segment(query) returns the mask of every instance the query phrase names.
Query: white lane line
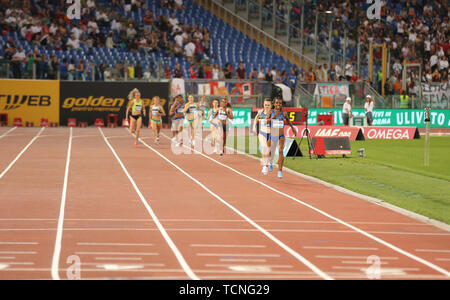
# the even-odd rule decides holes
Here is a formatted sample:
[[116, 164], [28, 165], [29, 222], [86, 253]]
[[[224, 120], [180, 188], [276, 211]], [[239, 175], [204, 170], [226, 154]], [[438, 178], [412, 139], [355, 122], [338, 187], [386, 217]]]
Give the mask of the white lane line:
[[0, 245], [37, 245], [40, 243], [36, 242], [0, 242]]
[[52, 261], [51, 272], [52, 278], [56, 280], [60, 280], [59, 273], [59, 265], [60, 257], [62, 242], [63, 229], [65, 209], [67, 189], [69, 170], [71, 153], [73, 132], [72, 127], [70, 127], [67, 154], [65, 170], [64, 176], [64, 180], [62, 192], [60, 208], [58, 223], [53, 256]]
[[[113, 264], [96, 262], [87, 262], [85, 263], [81, 263], [81, 265], [89, 266], [104, 267], [102, 266], [107, 265], [126, 266], [130, 266], [130, 264], [128, 263], [118, 263], [114, 262]], [[138, 264], [133, 264], [133, 266], [141, 266], [141, 268], [148, 266], [159, 267], [163, 267], [166, 265], [162, 263], [140, 263]]]
[[36, 136], [31, 139], [30, 141], [22, 150], [16, 157], [4, 170], [0, 175], [0, 179], [2, 179], [4, 176], [11, 168], [17, 161], [25, 152], [34, 142], [40, 135], [43, 131], [45, 128], [46, 127], [42, 127], [39, 131]]
[[0, 263], [0, 270], [4, 270], [8, 268], [10, 266], [7, 264]]
[[[368, 264], [367, 261], [341, 261], [342, 264], [359, 264], [366, 265]], [[379, 261], [381, 262], [377, 262], [381, 265], [386, 265], [390, 263], [381, 261]]]
[[0, 254], [23, 254], [28, 255], [30, 254], [33, 255], [38, 253], [35, 251], [0, 251]]
[[1, 139], [7, 136], [10, 132], [14, 131], [17, 127], [14, 127], [10, 129], [6, 132], [1, 135], [0, 134], [0, 139]]
[[2, 262], [3, 264], [12, 265], [33, 265], [36, 263], [32, 262]]
[[80, 255], [124, 255], [133, 255], [152, 256], [158, 256], [161, 254], [154, 252], [108, 252], [90, 251], [82, 251], [78, 252], [75, 252], [75, 254]]
[[450, 250], [434, 249], [415, 249], [415, 251], [420, 252], [425, 252], [442, 253], [450, 253]]
[[224, 262], [267, 262], [267, 260], [265, 259], [247, 259], [229, 258], [220, 258], [219, 261]]
[[[352, 229], [369, 238], [397, 252], [431, 268], [438, 272], [450, 277], [450, 272], [438, 266], [415, 255], [406, 251], [383, 240], [346, 222], [323, 211], [290, 195], [280, 191], [254, 178], [240, 172], [231, 167], [216, 160], [194, 149], [188, 148], [193, 151], [214, 162], [248, 179], [265, 187], [270, 190], [286, 197], [323, 215], [347, 227]], [[169, 140], [171, 140], [166, 134], [161, 134]]]
[[205, 267], [237, 267], [235, 266], [244, 267], [259, 267], [278, 268], [293, 268], [293, 266], [291, 265], [281, 265], [265, 264], [261, 265], [251, 264], [246, 265], [242, 264], [205, 264]]
[[196, 253], [197, 256], [205, 256], [218, 257], [216, 256], [225, 257], [277, 257], [277, 258], [281, 256], [278, 254], [258, 254], [240, 253], [242, 254], [236, 253]]
[[[318, 258], [329, 259], [367, 259], [367, 256], [352, 256], [334, 255], [317, 255], [314, 257]], [[381, 261], [382, 260], [398, 260], [398, 257], [379, 257]]]
[[311, 249], [330, 250], [359, 250], [357, 251], [366, 250], [374, 251], [378, 250], [378, 248], [362, 247], [335, 247], [329, 246], [331, 247], [325, 246], [305, 246], [302, 248], [307, 249]]
[[194, 247], [208, 247], [227, 248], [266, 248], [266, 246], [262, 245], [239, 245], [221, 244], [192, 244], [189, 246]]
[[98, 128], [105, 142], [108, 146], [124, 172], [128, 178], [139, 197], [145, 207], [167, 243], [176, 257], [182, 268], [191, 279], [196, 280], [200, 280], [194, 273], [175, 244], [170, 237], [167, 232], [158, 219], [156, 215], [146, 199], [145, 198], [129, 173], [114, 149], [106, 138], [103, 132], [99, 126]]
[[108, 260], [114, 261], [112, 260], [121, 261], [139, 261], [143, 259], [139, 257], [134, 258], [130, 257], [96, 257], [93, 259], [98, 260]]
[[324, 279], [331, 280], [333, 279], [297, 252], [282, 242], [269, 232], [256, 223], [236, 208], [223, 199], [204, 185], [166, 157], [143, 141], [140, 142], [144, 145], [166, 161], [196, 183], [206, 191], [228, 207], [254, 227], [274, 242], [279, 246], [313, 271], [318, 275]]
[[77, 245], [84, 246], [152, 246], [155, 244], [147, 243], [99, 243], [91, 242], [93, 243], [87, 242], [77, 242]]

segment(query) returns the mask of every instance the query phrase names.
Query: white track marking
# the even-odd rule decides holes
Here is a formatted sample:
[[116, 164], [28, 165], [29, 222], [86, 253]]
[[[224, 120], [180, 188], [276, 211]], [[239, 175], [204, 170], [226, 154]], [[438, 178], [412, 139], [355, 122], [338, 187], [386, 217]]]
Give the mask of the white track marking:
[[[316, 255], [316, 258], [331, 259], [367, 259], [367, 256], [351, 256], [333, 255]], [[381, 261], [382, 260], [398, 260], [398, 257], [379, 257]]]
[[14, 127], [10, 129], [6, 132], [1, 135], [0, 134], [0, 139], [1, 139], [7, 136], [10, 132], [14, 131], [17, 127]]
[[[366, 265], [368, 264], [366, 260], [362, 260], [364, 261], [341, 261], [342, 264], [359, 264]], [[386, 262], [380, 261], [379, 264], [381, 265], [385, 265], [389, 263], [387, 262]]]
[[251, 264], [247, 265], [241, 264], [205, 264], [205, 267], [259, 267], [278, 268], [293, 268], [293, 266], [291, 265], [277, 265], [267, 264], [259, 265]]
[[446, 250], [434, 249], [415, 249], [415, 251], [420, 252], [427, 252], [442, 253], [450, 253], [450, 250]]
[[140, 199], [150, 215], [167, 243], [176, 257], [181, 266], [186, 273], [190, 278], [196, 280], [200, 280], [194, 273], [175, 244], [170, 237], [167, 232], [158, 219], [152, 208], [150, 206], [133, 179], [127, 170], [116, 152], [109, 142], [106, 138], [103, 132], [99, 126], [98, 128], [105, 142], [108, 146], [124, 172], [134, 188]]
[[51, 273], [53, 280], [60, 280], [59, 273], [59, 264], [61, 251], [63, 230], [65, 209], [67, 189], [70, 161], [72, 144], [72, 140], [73, 132], [72, 127], [70, 127], [69, 134], [69, 139], [67, 151], [66, 165], [65, 167], [64, 180], [61, 199], [60, 209], [56, 236], [53, 256], [52, 260]]
[[[421, 258], [387, 242], [342, 220], [327, 213], [286, 193], [280, 191], [254, 178], [240, 172], [231, 167], [216, 160], [194, 149], [188, 148], [193, 151], [214, 162], [248, 179], [265, 187], [270, 190], [286, 197], [323, 215], [347, 227], [352, 229], [369, 238], [397, 252], [431, 268], [438, 272], [450, 277], [450, 272], [432, 263]], [[171, 140], [166, 134], [160, 134], [170, 140]]]
[[93, 259], [98, 260], [116, 260], [125, 261], [139, 261], [143, 259], [138, 257], [139, 258], [125, 257], [96, 257]]
[[22, 150], [16, 157], [5, 169], [0, 175], [0, 179], [2, 179], [4, 176], [9, 170], [16, 162], [25, 152], [34, 142], [41, 134], [45, 128], [46, 127], [42, 127], [34, 138], [31, 139], [31, 140]]
[[330, 280], [334, 279], [329, 276], [301, 255], [285, 244], [278, 239], [273, 235], [252, 220], [236, 208], [227, 202], [219, 196], [213, 192], [204, 185], [166, 157], [143, 141], [140, 142], [144, 145], [166, 161], [177, 169], [186, 176], [192, 180], [196, 183], [206, 191], [228, 207], [267, 237], [270, 239], [287, 252], [293, 256], [302, 263], [312, 270], [318, 275], [324, 279]]
[[36, 242], [0, 242], [0, 245], [37, 245], [40, 243]]
[[158, 256], [161, 254], [154, 252], [108, 252], [90, 251], [82, 251], [78, 252], [75, 252], [75, 254], [80, 255], [124, 255], [133, 255], [152, 256]]
[[262, 245], [236, 245], [218, 244], [192, 244], [189, 246], [194, 247], [209, 247], [228, 248], [266, 248], [266, 246]]
[[219, 261], [224, 262], [267, 262], [267, 260], [265, 259], [247, 259], [229, 258], [230, 259], [224, 258], [220, 258]]
[[37, 254], [37, 252], [35, 251], [0, 251], [0, 254], [28, 254], [26, 255], [31, 254]]
[[325, 246], [305, 246], [302, 248], [307, 249], [311, 249], [330, 250], [356, 250], [360, 251], [364, 250], [373, 251], [377, 251], [378, 249], [379, 248], [361, 247], [335, 247], [329, 246], [331, 247]]
[[95, 243], [81, 242], [77, 242], [77, 245], [84, 246], [153, 246], [153, 244], [147, 243]]
[[241, 253], [243, 254], [235, 253], [196, 253], [197, 256], [205, 256], [218, 257], [216, 256], [225, 257], [280, 257], [280, 255], [278, 254], [257, 254]]

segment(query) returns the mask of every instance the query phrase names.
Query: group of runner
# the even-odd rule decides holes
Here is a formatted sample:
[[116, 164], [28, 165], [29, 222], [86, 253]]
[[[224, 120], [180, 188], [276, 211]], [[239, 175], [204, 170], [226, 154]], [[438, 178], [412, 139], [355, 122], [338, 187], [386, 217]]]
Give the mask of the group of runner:
[[[234, 119], [231, 104], [227, 97], [220, 99], [213, 99], [206, 116], [207, 103], [203, 95], [200, 102], [195, 102], [194, 95], [188, 95], [186, 104], [183, 95], [176, 95], [170, 107], [168, 115], [171, 120], [172, 141], [178, 146], [183, 145], [183, 130], [186, 119], [191, 145], [195, 146], [196, 134], [204, 132], [202, 122], [206, 119], [210, 123], [211, 135], [211, 144], [213, 152], [223, 156], [225, 152], [226, 141], [229, 128], [229, 121]], [[273, 170], [273, 161], [278, 145], [278, 177], [282, 178], [282, 171], [284, 160], [283, 154], [285, 141], [284, 128], [286, 123], [296, 132], [295, 128], [283, 110], [283, 101], [279, 98], [272, 99], [267, 98], [264, 102], [264, 107], [256, 114], [253, 130], [258, 136], [262, 155], [262, 173], [266, 175]], [[135, 134], [135, 148], [139, 145], [140, 130], [142, 126], [142, 118], [146, 116], [146, 110], [139, 90], [133, 89], [129, 94], [129, 101], [126, 112], [126, 117], [130, 116], [129, 123], [131, 132]], [[166, 113], [158, 96], [154, 96], [150, 105], [150, 127], [152, 128], [154, 141], [158, 144], [162, 122], [162, 118]]]

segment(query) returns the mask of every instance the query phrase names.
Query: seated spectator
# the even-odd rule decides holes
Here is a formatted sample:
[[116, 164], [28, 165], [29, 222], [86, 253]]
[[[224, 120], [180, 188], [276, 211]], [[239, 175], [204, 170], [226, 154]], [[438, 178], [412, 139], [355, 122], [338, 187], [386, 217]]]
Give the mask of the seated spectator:
[[245, 68], [244, 63], [242, 60], [239, 64], [239, 66], [236, 70], [236, 77], [241, 80], [247, 79], [246, 78], [246, 72]]

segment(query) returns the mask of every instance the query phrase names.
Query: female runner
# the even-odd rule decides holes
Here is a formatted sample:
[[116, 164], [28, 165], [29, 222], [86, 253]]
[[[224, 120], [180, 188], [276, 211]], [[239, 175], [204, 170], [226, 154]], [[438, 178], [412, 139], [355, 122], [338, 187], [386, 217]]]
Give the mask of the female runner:
[[162, 123], [162, 119], [161, 117], [166, 115], [165, 111], [163, 107], [160, 103], [160, 97], [158, 96], [154, 96], [152, 100], [152, 104], [150, 109], [151, 111], [151, 119], [150, 121], [153, 133], [153, 137], [156, 143], [160, 142], [159, 141], [159, 137]]
[[278, 143], [278, 177], [282, 179], [282, 170], [284, 162], [284, 154], [283, 154], [285, 142], [284, 128], [285, 120], [291, 128], [295, 137], [297, 134], [297, 130], [292, 124], [286, 113], [282, 111], [282, 99], [279, 98], [275, 98], [274, 109], [271, 115], [271, 131], [272, 153], [272, 158], [275, 151], [275, 149]]
[[217, 114], [219, 107], [219, 100], [215, 98], [212, 102], [212, 106], [208, 113], [207, 121], [208, 120], [210, 124], [210, 126], [212, 139], [211, 141], [211, 145], [213, 148], [213, 153], [217, 153], [216, 146], [216, 141], [217, 137], [218, 127], [220, 123], [217, 118], [218, 117], [214, 118], [212, 117], [217, 116]]
[[271, 130], [270, 128], [271, 124], [270, 120], [272, 113], [272, 103], [271, 99], [267, 98], [264, 101], [264, 108], [258, 112], [255, 117], [254, 128], [253, 128], [256, 133], [256, 125], [259, 124], [259, 132], [258, 136], [259, 142], [262, 148], [262, 158], [261, 162], [263, 167], [261, 172], [265, 175], [267, 175], [269, 170], [272, 171], [273, 167], [271, 161], [270, 162], [271, 156], [270, 150], [271, 146]]
[[127, 118], [131, 108], [131, 116], [129, 124], [130, 124], [130, 129], [132, 133], [136, 132], [136, 137], [135, 146], [137, 149], [139, 139], [140, 131], [142, 124], [142, 116], [146, 116], [145, 106], [141, 97], [139, 90], [135, 88], [128, 94], [129, 102], [127, 106], [126, 114]]
[[228, 100], [227, 97], [224, 97], [221, 102], [219, 108], [216, 113], [215, 113], [213, 118], [217, 117], [220, 123], [219, 129], [218, 140], [222, 139], [222, 148], [219, 156], [223, 156], [225, 151], [226, 142], [228, 127], [228, 119], [234, 119], [232, 112], [232, 109], [231, 104]]
[[169, 116], [171, 116], [172, 120], [171, 130], [173, 134], [173, 136], [172, 141], [177, 142], [177, 146], [180, 146], [182, 143], [182, 137], [181, 133], [183, 129], [184, 123], [184, 100], [182, 95], [179, 95], [174, 98], [174, 101], [171, 107], [169, 112]]
[[199, 108], [198, 103], [194, 103], [194, 96], [192, 95], [188, 95], [188, 103], [186, 104], [184, 108], [184, 112], [186, 115], [187, 123], [188, 121], [187, 126], [190, 131], [191, 140], [191, 144], [195, 146], [195, 130], [194, 123], [198, 109]]
[[198, 103], [198, 108], [194, 122], [194, 127], [197, 133], [198, 131], [199, 133], [199, 128], [201, 133], [202, 131], [202, 123], [205, 118], [205, 112], [207, 105], [205, 96], [202, 96], [201, 99], [200, 103]]

